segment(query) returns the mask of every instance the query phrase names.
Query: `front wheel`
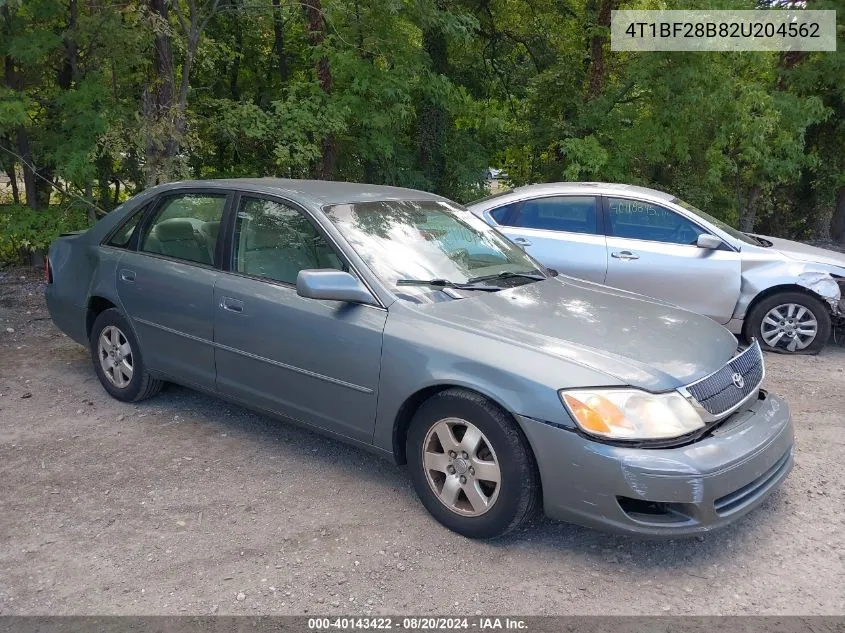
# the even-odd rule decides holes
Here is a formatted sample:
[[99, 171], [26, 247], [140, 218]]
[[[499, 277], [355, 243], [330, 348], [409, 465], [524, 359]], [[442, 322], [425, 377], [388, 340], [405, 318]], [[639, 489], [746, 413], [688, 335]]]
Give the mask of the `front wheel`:
[[831, 329], [831, 319], [829, 311], [822, 301], [808, 294], [800, 292], [781, 292], [766, 298], [755, 305], [746, 318], [744, 330], [745, 339], [757, 338], [764, 350], [785, 353], [817, 354], [829, 340]]
[[512, 418], [493, 403], [478, 394], [460, 389], [450, 389], [434, 396], [423, 404], [414, 416], [409, 429], [406, 448], [411, 477], [417, 493], [426, 509], [443, 525], [469, 538], [492, 538], [501, 536], [525, 523], [533, 514], [538, 504], [540, 489], [539, 477], [531, 450], [525, 437]]

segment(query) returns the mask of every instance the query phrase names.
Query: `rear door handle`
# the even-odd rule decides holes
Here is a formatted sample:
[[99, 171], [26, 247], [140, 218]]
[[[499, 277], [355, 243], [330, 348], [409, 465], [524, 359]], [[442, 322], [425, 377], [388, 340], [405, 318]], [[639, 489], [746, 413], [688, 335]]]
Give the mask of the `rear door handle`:
[[220, 307], [225, 310], [237, 313], [242, 313], [244, 305], [242, 301], [233, 298], [227, 297], [222, 297], [220, 304]]
[[120, 272], [120, 279], [127, 282], [134, 282], [136, 278], [135, 272], [127, 269], [122, 269]]
[[639, 259], [639, 255], [626, 250], [624, 251], [611, 252], [611, 256], [618, 259], [627, 260], [634, 260]]
[[529, 246], [531, 245], [531, 241], [523, 237], [513, 237], [513, 242], [521, 246]]

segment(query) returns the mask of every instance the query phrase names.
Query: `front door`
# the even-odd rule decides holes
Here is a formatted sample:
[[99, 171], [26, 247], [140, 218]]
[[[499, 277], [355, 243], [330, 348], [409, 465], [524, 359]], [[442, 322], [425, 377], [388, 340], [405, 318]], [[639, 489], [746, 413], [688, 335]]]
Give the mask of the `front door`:
[[520, 201], [495, 210], [490, 213], [499, 226], [497, 228], [542, 264], [568, 275], [600, 283], [604, 283], [607, 267], [607, 254], [605, 237], [600, 228], [601, 216], [596, 196], [553, 196]]
[[345, 263], [303, 211], [281, 201], [244, 195], [240, 200], [235, 222], [230, 272], [223, 273], [214, 290], [217, 381], [219, 391], [268, 410], [356, 439], [371, 443], [374, 426], [383, 331], [388, 312], [378, 307], [309, 299], [298, 296], [294, 285], [300, 269], [346, 269]]
[[707, 232], [702, 227], [672, 210], [652, 203], [630, 199], [607, 197], [605, 201], [607, 212], [607, 240], [608, 260], [607, 285], [657, 298], [709, 317], [723, 324], [730, 320], [740, 293], [741, 273], [740, 255], [725, 245], [723, 249], [712, 250], [696, 247], [697, 235]]
[[227, 195], [215, 193], [180, 193], [165, 197], [158, 204], [152, 216], [145, 224], [139, 237], [138, 250], [125, 252], [118, 265], [116, 284], [124, 312], [131, 320], [148, 368], [182, 383], [212, 390], [216, 387], [213, 348], [213, 289], [219, 275], [215, 267], [218, 235]]

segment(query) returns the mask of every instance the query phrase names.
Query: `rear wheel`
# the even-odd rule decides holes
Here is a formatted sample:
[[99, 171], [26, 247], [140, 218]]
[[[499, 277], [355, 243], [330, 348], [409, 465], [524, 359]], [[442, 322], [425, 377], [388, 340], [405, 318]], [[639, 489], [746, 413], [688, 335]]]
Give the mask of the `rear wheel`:
[[475, 393], [459, 389], [450, 389], [431, 398], [422, 405], [412, 420], [407, 441], [408, 462], [414, 486], [424, 506], [443, 525], [469, 538], [491, 538], [501, 536], [525, 523], [533, 514], [538, 504], [540, 485], [533, 455], [526, 439], [511, 417], [490, 401]]
[[831, 329], [831, 319], [829, 311], [822, 301], [808, 294], [800, 292], [781, 292], [768, 297], [757, 303], [746, 318], [744, 333], [745, 339], [757, 338], [763, 349], [774, 352], [813, 354], [818, 353], [829, 340]]
[[90, 349], [95, 370], [102, 385], [116, 399], [127, 402], [135, 402], [156, 395], [162, 387], [162, 382], [150, 376], [146, 369], [138, 343], [125, 317], [116, 308], [110, 308], [99, 314], [93, 325], [90, 340]]

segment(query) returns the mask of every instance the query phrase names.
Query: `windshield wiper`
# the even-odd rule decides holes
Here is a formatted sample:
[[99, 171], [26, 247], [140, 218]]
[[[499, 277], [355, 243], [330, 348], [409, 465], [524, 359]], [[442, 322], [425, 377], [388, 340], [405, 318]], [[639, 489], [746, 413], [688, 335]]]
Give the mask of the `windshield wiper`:
[[756, 235], [745, 233], [743, 234], [755, 241], [759, 245], [767, 248], [773, 246], [772, 242]]
[[462, 290], [473, 290], [493, 292], [502, 290], [503, 288], [493, 286], [475, 285], [471, 283], [457, 283], [444, 279], [419, 280], [415, 279], [399, 279], [396, 283], [397, 286], [427, 286], [437, 288], [448, 288]]
[[538, 281], [548, 278], [542, 274], [540, 270], [534, 269], [529, 271], [519, 272], [504, 271], [497, 274], [477, 277], [468, 279], [468, 283], [473, 283], [498, 279], [523, 278]]

